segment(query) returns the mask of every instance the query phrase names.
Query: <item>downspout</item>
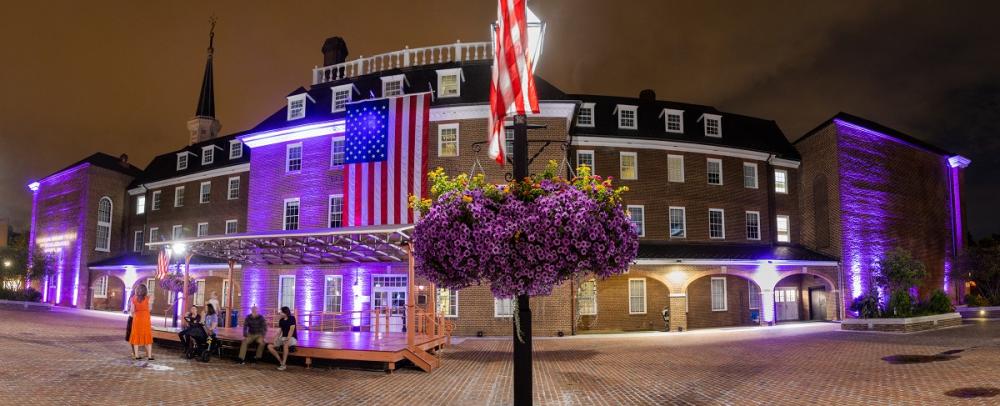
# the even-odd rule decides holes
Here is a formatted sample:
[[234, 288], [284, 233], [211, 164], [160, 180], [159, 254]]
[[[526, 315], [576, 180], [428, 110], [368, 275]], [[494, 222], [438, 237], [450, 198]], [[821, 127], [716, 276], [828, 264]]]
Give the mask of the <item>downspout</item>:
[[776, 200], [774, 188], [772, 182], [774, 170], [771, 161], [776, 156], [772, 153], [765, 162], [766, 173], [764, 185], [767, 188], [768, 204], [769, 241], [771, 246], [776, 245], [777, 241], [776, 232], [777, 226], [776, 215]]

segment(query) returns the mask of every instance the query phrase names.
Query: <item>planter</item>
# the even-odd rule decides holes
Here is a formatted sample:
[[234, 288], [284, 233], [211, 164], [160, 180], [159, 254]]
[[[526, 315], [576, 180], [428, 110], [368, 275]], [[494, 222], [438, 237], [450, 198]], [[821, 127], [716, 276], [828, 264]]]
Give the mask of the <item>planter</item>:
[[909, 333], [957, 326], [962, 324], [962, 315], [956, 312], [936, 315], [905, 318], [843, 319], [841, 326], [842, 330]]
[[955, 311], [961, 314], [962, 318], [969, 319], [1000, 319], [1000, 306], [991, 306], [987, 307], [957, 307]]
[[0, 300], [0, 309], [7, 310], [15, 310], [38, 311], [50, 311], [53, 305], [48, 303], [32, 302], [20, 301]]

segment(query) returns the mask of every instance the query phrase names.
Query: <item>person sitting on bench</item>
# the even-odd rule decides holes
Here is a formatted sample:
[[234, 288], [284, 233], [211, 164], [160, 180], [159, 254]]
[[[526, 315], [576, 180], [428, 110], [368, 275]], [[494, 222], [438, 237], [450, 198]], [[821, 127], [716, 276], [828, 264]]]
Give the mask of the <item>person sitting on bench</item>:
[[183, 318], [182, 329], [178, 334], [181, 342], [185, 351], [190, 345], [190, 329], [196, 327], [201, 329], [201, 315], [199, 314], [197, 306], [192, 305], [189, 311]]
[[254, 361], [259, 360], [263, 355], [265, 347], [265, 338], [267, 330], [267, 323], [264, 317], [258, 313], [258, 309], [255, 305], [251, 307], [251, 314], [245, 318], [243, 328], [243, 334], [244, 338], [241, 343], [238, 362], [241, 364], [245, 364], [246, 353], [250, 344], [255, 342], [257, 345]]
[[[268, 344], [267, 349], [275, 358], [279, 360], [280, 364], [277, 369], [282, 371], [286, 369], [286, 362], [289, 351], [289, 347], [297, 345], [296, 318], [292, 315], [290, 310], [287, 306], [283, 306], [280, 310], [281, 318], [278, 324], [282, 332], [274, 340], [273, 344]], [[280, 347], [284, 350], [280, 357], [275, 348]]]

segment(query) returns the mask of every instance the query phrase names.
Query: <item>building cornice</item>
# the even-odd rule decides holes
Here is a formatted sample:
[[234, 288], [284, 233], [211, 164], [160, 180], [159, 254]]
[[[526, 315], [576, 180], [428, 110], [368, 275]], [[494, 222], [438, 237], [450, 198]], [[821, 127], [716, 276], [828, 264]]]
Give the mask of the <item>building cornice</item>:
[[768, 160], [769, 163], [774, 166], [785, 167], [794, 169], [798, 169], [801, 163], [798, 161], [790, 160], [776, 157], [772, 155]]
[[[430, 111], [430, 121], [433, 122], [457, 120], [482, 119], [488, 118], [490, 113], [490, 109], [488, 104], [478, 104], [476, 105], [468, 105], [444, 107], [432, 107]], [[528, 114], [528, 117], [557, 117], [566, 119], [567, 129], [571, 124], [578, 102], [539, 102], [540, 114]]]
[[249, 171], [250, 165], [248, 162], [243, 164], [235, 165], [187, 175], [143, 184], [139, 187], [135, 188], [129, 190], [129, 194], [133, 195], [141, 193], [147, 190], [154, 189], [177, 184], [190, 182], [217, 177], [240, 173]]
[[671, 141], [592, 136], [573, 136], [571, 145], [585, 147], [603, 147], [659, 150], [698, 153], [764, 161], [768, 160], [772, 155], [768, 153], [711, 145]]
[[829, 266], [834, 267], [840, 264], [835, 261], [819, 261], [797, 260], [730, 260], [722, 259], [718, 260], [688, 259], [677, 258], [675, 259], [636, 259], [634, 264], [640, 266], [644, 265], [648, 266], [653, 265], [728, 265], [737, 266], [741, 265], [746, 266], [774, 265], [781, 266]]

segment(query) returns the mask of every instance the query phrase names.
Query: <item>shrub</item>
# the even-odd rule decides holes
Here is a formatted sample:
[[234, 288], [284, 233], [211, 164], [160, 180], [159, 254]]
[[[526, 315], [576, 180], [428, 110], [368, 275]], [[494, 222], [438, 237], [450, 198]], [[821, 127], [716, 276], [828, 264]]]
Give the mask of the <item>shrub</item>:
[[897, 247], [888, 253], [876, 263], [876, 283], [888, 292], [907, 291], [921, 281], [926, 275], [926, 271], [923, 263], [912, 257], [909, 251]]
[[986, 307], [990, 305], [990, 302], [984, 297], [980, 295], [976, 294], [967, 294], [965, 297], [965, 302], [967, 306], [972, 307]]
[[881, 316], [881, 312], [878, 294], [876, 290], [872, 290], [867, 293], [855, 298], [850, 307], [850, 311], [856, 312], [859, 318], [878, 318]]
[[955, 311], [950, 299], [944, 291], [938, 288], [931, 296], [928, 301], [920, 304], [919, 309], [919, 313], [923, 315], [931, 315], [951, 313]]
[[35, 302], [39, 302], [41, 299], [41, 292], [31, 288], [24, 290], [18, 289], [14, 290], [0, 289], [0, 300], [22, 301]]
[[891, 294], [886, 313], [891, 317], [895, 317], [899, 318], [910, 317], [913, 313], [913, 301], [908, 291], [904, 290], [896, 290]]

